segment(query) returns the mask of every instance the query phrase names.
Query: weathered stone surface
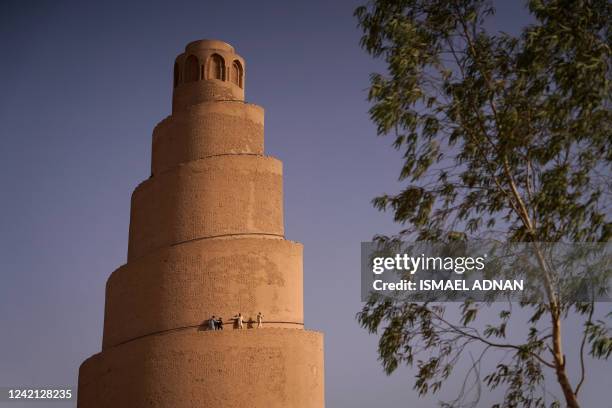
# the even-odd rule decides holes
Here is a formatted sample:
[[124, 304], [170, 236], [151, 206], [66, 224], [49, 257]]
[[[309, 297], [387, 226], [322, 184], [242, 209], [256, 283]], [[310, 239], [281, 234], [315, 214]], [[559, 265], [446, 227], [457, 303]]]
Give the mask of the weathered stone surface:
[[250, 154], [263, 155], [264, 149], [264, 110], [256, 105], [239, 102], [208, 102], [193, 106], [179, 113], [170, 116], [158, 124], [153, 132], [152, 155], [152, 174], [155, 175], [185, 162], [195, 160], [214, 155], [229, 154]]
[[202, 81], [191, 83], [178, 85], [173, 94], [173, 107], [172, 112], [177, 113], [199, 103], [216, 100], [221, 101], [244, 101], [244, 91], [236, 86], [226, 84], [221, 81], [215, 80], [209, 81]]
[[293, 329], [265, 328], [248, 330], [210, 331], [203, 332], [192, 329], [145, 337], [109, 349], [88, 359], [81, 365], [79, 377], [78, 407], [149, 408], [322, 408], [324, 403], [323, 335], [317, 332]]
[[256, 237], [227, 239], [221, 238], [199, 240], [160, 249], [127, 264], [116, 270], [107, 281], [103, 349], [144, 335], [182, 327], [206, 325], [204, 321], [213, 315], [224, 318], [226, 331], [232, 329], [231, 317], [241, 312], [246, 321], [255, 320], [258, 312], [265, 313], [265, 327], [284, 327], [301, 328], [303, 324], [303, 302], [302, 245], [291, 241], [262, 237]]
[[130, 261], [154, 249], [194, 239], [217, 236], [245, 234], [269, 234], [283, 237], [282, 162], [270, 157], [247, 155], [223, 155], [189, 162], [149, 179], [136, 188], [132, 197], [128, 257]]

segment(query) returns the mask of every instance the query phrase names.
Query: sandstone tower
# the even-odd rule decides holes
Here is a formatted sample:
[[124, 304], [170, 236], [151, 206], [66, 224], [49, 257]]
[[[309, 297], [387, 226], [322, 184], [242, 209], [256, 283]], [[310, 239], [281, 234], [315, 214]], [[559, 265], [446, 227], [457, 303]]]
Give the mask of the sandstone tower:
[[[303, 292], [302, 245], [284, 239], [282, 183], [282, 165], [279, 160], [264, 155], [264, 109], [244, 102], [245, 63], [232, 46], [220, 41], [202, 40], [190, 43], [174, 63], [174, 86], [171, 115], [159, 123], [153, 131], [151, 177], [136, 188], [132, 196], [127, 263], [112, 273], [107, 283], [102, 351], [86, 360], [79, 370], [78, 408], [202, 407], [219, 408], [239, 407], [320, 408], [324, 407], [323, 342], [322, 333], [303, 330]], [[223, 332], [208, 330], [207, 320], [213, 315], [221, 316], [225, 323]], [[239, 329], [229, 320], [239, 312], [245, 317], [244, 329]], [[266, 316], [263, 329], [247, 321], [255, 319], [259, 311]]]

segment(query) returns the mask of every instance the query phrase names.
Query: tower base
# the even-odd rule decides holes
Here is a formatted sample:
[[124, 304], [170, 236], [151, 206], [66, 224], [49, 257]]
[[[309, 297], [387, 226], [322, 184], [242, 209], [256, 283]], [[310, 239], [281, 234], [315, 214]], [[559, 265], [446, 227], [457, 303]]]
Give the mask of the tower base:
[[108, 349], [87, 359], [80, 367], [78, 390], [78, 408], [204, 408], [324, 408], [323, 333], [299, 329], [263, 328], [258, 329], [228, 329], [221, 331], [201, 331], [197, 329], [187, 329], [143, 337]]

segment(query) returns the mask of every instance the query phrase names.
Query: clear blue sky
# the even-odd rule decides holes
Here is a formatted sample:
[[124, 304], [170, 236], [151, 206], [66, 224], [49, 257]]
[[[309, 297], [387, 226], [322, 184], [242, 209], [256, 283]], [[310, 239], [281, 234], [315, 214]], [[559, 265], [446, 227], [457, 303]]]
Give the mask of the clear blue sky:
[[[170, 111], [173, 60], [190, 40], [213, 37], [231, 43], [247, 61], [246, 99], [266, 108], [266, 151], [284, 161], [286, 237], [305, 244], [305, 325], [326, 332], [326, 395], [328, 407], [431, 407], [436, 399], [422, 400], [412, 391], [413, 372], [406, 369], [386, 378], [376, 360], [376, 339], [359, 328], [353, 316], [359, 311], [359, 244], [377, 233], [398, 231], [388, 215], [375, 212], [369, 201], [379, 193], [396, 191], [400, 160], [387, 139], [377, 137], [367, 115], [366, 91], [369, 73], [381, 67], [357, 47], [360, 34], [351, 13], [360, 1], [81, 1], [38, 1], [3, 0], [0, 4], [0, 259], [0, 386], [76, 384], [79, 362], [100, 350], [105, 282], [109, 274], [126, 260], [130, 196], [134, 187], [149, 176], [151, 131]], [[529, 20], [521, 2], [500, 2], [491, 27], [512, 32]], [[589, 379], [584, 395], [596, 406], [605, 376]], [[442, 395], [452, 395], [452, 387]]]

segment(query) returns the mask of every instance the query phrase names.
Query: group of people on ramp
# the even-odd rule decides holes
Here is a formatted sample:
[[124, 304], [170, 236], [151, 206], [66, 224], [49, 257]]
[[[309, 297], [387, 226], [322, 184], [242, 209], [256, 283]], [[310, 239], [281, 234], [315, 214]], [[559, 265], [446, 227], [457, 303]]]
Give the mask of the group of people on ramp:
[[[214, 314], [208, 321], [208, 330], [223, 330], [224, 323], [222, 317], [216, 317]], [[238, 329], [243, 329], [245, 324], [244, 318], [240, 312], [231, 318], [234, 322], [234, 327]], [[263, 314], [259, 311], [256, 317], [257, 328], [263, 328]], [[250, 319], [247, 323], [254, 323]]]

